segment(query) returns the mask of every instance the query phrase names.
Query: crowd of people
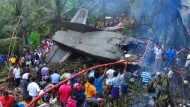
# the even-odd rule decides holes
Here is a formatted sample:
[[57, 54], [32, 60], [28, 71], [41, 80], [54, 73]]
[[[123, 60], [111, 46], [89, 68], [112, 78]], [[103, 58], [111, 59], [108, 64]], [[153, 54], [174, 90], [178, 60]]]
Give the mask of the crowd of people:
[[[55, 106], [55, 103], [59, 101], [62, 107], [87, 107], [91, 104], [99, 104], [100, 107], [104, 107], [104, 99], [103, 95], [104, 87], [103, 81], [107, 76], [105, 87], [108, 90], [110, 90], [110, 98], [114, 100], [119, 99], [120, 95], [119, 90], [121, 87], [122, 95], [123, 96], [127, 94], [128, 81], [130, 77], [131, 73], [126, 71], [126, 67], [125, 65], [124, 71], [121, 76], [121, 71], [115, 70], [113, 66], [112, 68], [111, 65], [109, 68], [105, 68], [104, 72], [103, 72], [99, 69], [92, 70], [92, 71], [83, 75], [82, 76], [83, 80], [77, 79], [79, 78], [74, 78], [53, 89], [49, 92], [42, 96], [41, 100], [34, 104], [33, 106], [46, 107], [51, 107]], [[19, 107], [24, 107], [33, 99], [37, 97], [47, 90], [53, 87], [61, 81], [75, 75], [75, 70], [71, 69], [64, 69], [64, 68], [57, 70], [51, 70], [45, 65], [47, 64], [40, 65], [40, 66], [36, 72], [36, 74], [32, 74], [30, 67], [31, 66], [27, 66], [23, 68], [23, 72], [22, 73], [19, 67], [19, 64], [12, 64], [12, 65], [9, 70], [10, 78], [13, 78], [13, 80], [10, 79], [10, 82], [9, 87], [16, 87], [13, 89], [17, 91], [20, 90], [21, 92], [23, 97], [23, 101], [17, 103], [13, 103], [17, 101], [16, 100], [10, 93], [9, 95], [6, 91], [4, 94], [0, 99], [1, 104], [5, 107], [12, 107], [10, 106]], [[62, 74], [58, 74], [59, 70], [61, 70], [65, 73]], [[82, 69], [81, 68], [77, 71], [81, 71]], [[6, 97], [10, 95], [10, 98]]]
[[[189, 70], [190, 64], [190, 60], [189, 62], [190, 56], [190, 49], [186, 48], [181, 48], [177, 50], [177, 49], [171, 47], [169, 48], [164, 48], [164, 45], [160, 46], [156, 44], [152, 44], [152, 46], [150, 47], [146, 57], [146, 65], [149, 67], [154, 67], [153, 71], [156, 72], [160, 72], [164, 74], [164, 75], [168, 75], [171, 79], [172, 74], [174, 74], [173, 76], [177, 75], [182, 76], [182, 79], [188, 79], [190, 78], [185, 78], [189, 75], [187, 74], [190, 69]], [[169, 72], [170, 71], [172, 72]]]
[[[10, 56], [2, 56], [3, 60], [0, 59], [0, 63], [3, 61], [7, 63], [7, 65], [11, 65], [8, 72], [9, 83], [8, 88], [16, 91], [20, 91], [23, 97], [23, 101], [17, 101], [14, 96], [5, 91], [0, 98], [0, 107], [25, 107], [34, 99], [49, 89], [53, 87], [55, 88], [43, 95], [41, 99], [32, 106], [37, 107], [35, 106], [43, 107], [51, 107], [55, 106], [58, 101], [62, 107], [87, 107], [90, 105], [97, 104], [101, 107], [105, 106], [104, 105], [104, 91], [107, 90], [111, 99], [116, 100], [123, 96], [127, 95], [127, 90], [129, 86], [129, 80], [132, 76], [131, 70], [127, 69], [127, 63], [122, 69], [117, 69], [113, 66], [106, 67], [104, 70], [100, 69], [94, 69], [88, 73], [84, 73], [81, 77], [73, 78], [59, 86], [57, 86], [58, 83], [73, 76], [78, 72], [82, 71], [82, 67], [79, 68], [79, 70], [70, 69], [66, 69], [66, 67], [63, 67], [60, 69], [55, 68], [51, 69], [43, 62], [43, 58], [45, 58], [46, 54], [51, 51], [54, 43], [51, 39], [44, 39], [41, 46], [39, 46], [33, 54], [30, 47], [25, 47], [23, 50], [23, 56], [19, 57], [15, 56], [12, 52]], [[183, 80], [188, 79], [183, 70], [189, 70], [190, 62], [190, 52], [186, 49], [182, 49], [178, 51], [170, 47], [165, 53], [163, 45], [162, 47], [156, 45], [155, 46], [152, 45], [149, 50], [146, 57], [146, 65], [150, 67], [154, 66], [153, 72], [159, 72], [163, 74], [168, 76], [168, 78], [173, 78], [172, 74], [181, 76]], [[145, 72], [141, 72], [142, 84], [149, 85], [151, 82], [151, 76], [150, 72], [143, 71]], [[58, 73], [63, 72], [63, 75]], [[105, 78], [105, 84], [103, 83]], [[34, 69], [35, 72], [33, 72], [33, 67]]]

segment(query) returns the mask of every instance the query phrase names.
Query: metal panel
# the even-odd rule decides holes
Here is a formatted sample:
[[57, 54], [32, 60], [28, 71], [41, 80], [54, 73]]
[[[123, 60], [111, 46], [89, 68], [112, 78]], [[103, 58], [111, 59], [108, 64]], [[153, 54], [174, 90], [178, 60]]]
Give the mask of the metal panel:
[[64, 49], [57, 45], [54, 45], [54, 46], [51, 52], [49, 53], [48, 54], [45, 60], [45, 62], [49, 64], [52, 63], [56, 63], [61, 61], [61, 59], [65, 57], [67, 53], [68, 54], [69, 53], [70, 54], [73, 52], [66, 50], [68, 49]]

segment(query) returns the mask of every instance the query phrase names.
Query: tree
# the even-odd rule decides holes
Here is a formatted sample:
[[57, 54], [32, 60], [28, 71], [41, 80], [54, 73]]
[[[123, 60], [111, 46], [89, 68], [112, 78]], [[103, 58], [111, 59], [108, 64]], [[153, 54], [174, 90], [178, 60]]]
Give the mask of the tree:
[[37, 50], [37, 48], [40, 44], [41, 43], [40, 40], [40, 35], [37, 31], [33, 31], [30, 36], [30, 43], [32, 47], [33, 52], [36, 48]]

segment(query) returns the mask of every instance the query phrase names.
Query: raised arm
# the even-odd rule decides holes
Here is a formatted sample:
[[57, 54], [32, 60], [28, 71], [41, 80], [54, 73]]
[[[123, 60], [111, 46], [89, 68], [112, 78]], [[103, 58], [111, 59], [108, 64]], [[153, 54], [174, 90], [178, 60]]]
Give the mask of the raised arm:
[[127, 70], [127, 64], [125, 64], [123, 72], [126, 72]]
[[103, 77], [107, 76], [106, 75], [106, 71], [107, 73], [108, 68], [106, 67], [102, 76]]

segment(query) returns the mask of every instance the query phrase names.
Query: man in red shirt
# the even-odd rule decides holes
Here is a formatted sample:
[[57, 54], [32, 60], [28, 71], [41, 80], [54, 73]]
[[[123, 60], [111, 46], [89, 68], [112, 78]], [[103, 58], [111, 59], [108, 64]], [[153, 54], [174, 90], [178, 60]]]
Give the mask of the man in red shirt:
[[70, 85], [65, 83], [64, 84], [60, 86], [59, 90], [60, 100], [62, 107], [66, 107], [66, 104], [67, 100], [69, 97], [71, 90], [72, 90]]
[[3, 94], [4, 95], [0, 97], [0, 102], [2, 103], [3, 107], [12, 107], [13, 102], [15, 101], [13, 96], [9, 94], [7, 94], [9, 93], [5, 91]]

